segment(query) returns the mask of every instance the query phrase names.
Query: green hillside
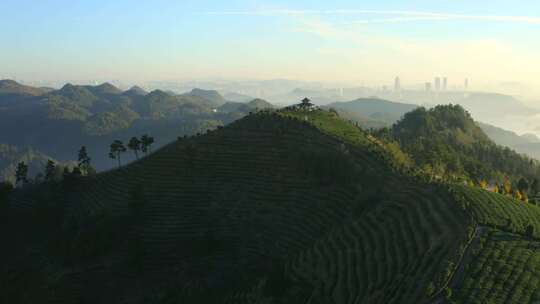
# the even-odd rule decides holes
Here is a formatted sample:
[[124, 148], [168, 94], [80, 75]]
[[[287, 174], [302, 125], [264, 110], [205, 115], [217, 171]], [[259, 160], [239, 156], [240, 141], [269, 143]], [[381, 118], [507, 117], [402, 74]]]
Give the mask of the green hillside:
[[[300, 112], [261, 113], [249, 116], [226, 127], [204, 135], [180, 140], [125, 168], [100, 174], [95, 177], [64, 181], [61, 195], [45, 186], [26, 195], [14, 193], [10, 211], [22, 217], [44, 205], [63, 211], [52, 220], [41, 210], [41, 231], [19, 232], [26, 238], [43, 240], [24, 244], [26, 255], [14, 257], [3, 252], [10, 265], [33, 260], [31, 267], [18, 269], [16, 277], [34, 280], [32, 286], [47, 286], [47, 290], [31, 290], [31, 294], [40, 296], [40, 302], [69, 303], [87, 302], [102, 303], [129, 301], [135, 303], [288, 303], [294, 302], [331, 303], [367, 302], [372, 303], [423, 303], [445, 286], [473, 229], [469, 218], [444, 188], [417, 182], [401, 173], [400, 166], [381, 144], [359, 129], [329, 112]], [[27, 287], [25, 280], [8, 280], [14, 297]], [[34, 258], [36, 254], [47, 260], [45, 264]], [[15, 226], [27, 224], [24, 220], [16, 220]], [[20, 238], [15, 232], [5, 238]]]
[[493, 183], [502, 183], [508, 178], [515, 182], [522, 177], [532, 180], [540, 175], [540, 166], [538, 162], [520, 154], [506, 147], [499, 146], [492, 142], [472, 118], [468, 112], [459, 105], [440, 105], [431, 109], [419, 108], [405, 114], [403, 118], [390, 128], [377, 131], [374, 135], [398, 142], [403, 150], [413, 158], [416, 166], [436, 177], [448, 180], [472, 180], [476, 182], [483, 180]]
[[[282, 110], [258, 112], [203, 135], [178, 139], [139, 161], [92, 177], [67, 177], [60, 183], [47, 183], [12, 192], [1, 208], [0, 234], [11, 246], [0, 254], [6, 265], [0, 268], [0, 302], [19, 303], [229, 303], [486, 303], [532, 303], [537, 297], [536, 264], [535, 244], [540, 237], [540, 206], [503, 195], [448, 181], [428, 182], [412, 168], [407, 155], [394, 143], [376, 137], [330, 111], [314, 110]], [[475, 140], [486, 140], [481, 133], [462, 132]]]
[[39, 96], [44, 94], [48, 91], [46, 89], [38, 88], [22, 85], [12, 80], [6, 80], [8, 79], [2, 80], [0, 78], [0, 98], [4, 98], [9, 97], [11, 98], [17, 96], [21, 96], [21, 95], [26, 97], [31, 96]]
[[456, 303], [538, 303], [540, 299], [540, 255], [538, 251], [540, 244], [537, 240], [531, 240], [515, 234], [490, 229], [484, 233], [475, 252], [474, 262], [467, 267], [461, 284], [455, 291], [453, 298]]

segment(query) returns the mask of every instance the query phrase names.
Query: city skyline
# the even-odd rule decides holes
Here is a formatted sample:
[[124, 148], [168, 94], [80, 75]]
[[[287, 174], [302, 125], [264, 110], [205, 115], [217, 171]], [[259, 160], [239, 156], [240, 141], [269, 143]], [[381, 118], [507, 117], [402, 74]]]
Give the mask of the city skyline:
[[293, 4], [280, 1], [235, 1], [227, 3], [217, 2], [173, 1], [133, 2], [125, 0], [110, 2], [104, 0], [72, 2], [55, 0], [46, 3], [6, 0], [0, 13], [0, 25], [7, 29], [17, 25], [17, 31], [7, 31], [3, 38], [3, 54], [0, 58], [0, 76], [29, 81], [66, 81], [89, 79], [113, 79], [133, 83], [156, 80], [219, 79], [288, 79], [356, 84], [383, 85], [398, 74], [409, 83], [420, 84], [434, 75], [443, 75], [449, 79], [474, 79], [477, 87], [514, 82], [534, 87], [538, 81], [535, 76], [540, 67], [536, 52], [540, 18], [530, 12], [540, 11], [540, 4], [530, 0], [512, 4], [496, 1], [487, 6], [482, 2], [464, 5], [464, 1], [440, 4], [429, 1], [411, 1], [406, 4], [389, 1], [371, 1], [360, 4], [353, 1], [298, 1]]

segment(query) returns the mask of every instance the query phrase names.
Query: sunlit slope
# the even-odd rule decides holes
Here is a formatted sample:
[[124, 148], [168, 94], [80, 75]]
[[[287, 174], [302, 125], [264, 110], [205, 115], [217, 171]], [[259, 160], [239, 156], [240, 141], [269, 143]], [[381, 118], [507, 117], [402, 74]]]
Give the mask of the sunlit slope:
[[452, 185], [451, 191], [460, 205], [468, 210], [479, 226], [480, 225], [497, 228], [507, 231], [521, 234], [525, 234], [529, 225], [533, 226], [533, 237], [540, 238], [540, 207], [536, 205], [517, 200], [505, 195], [495, 193], [478, 188], [458, 185]]
[[[38, 247], [51, 262], [37, 271], [40, 279], [48, 282], [50, 293], [40, 297], [55, 303], [109, 303], [126, 301], [132, 303], [415, 303], [426, 301], [444, 286], [454, 268], [471, 232], [469, 217], [441, 186], [421, 184], [403, 175], [393, 156], [378, 142], [354, 126], [327, 112], [283, 112], [253, 114], [226, 127], [201, 136], [182, 139], [131, 165], [63, 186], [64, 215], [58, 225], [61, 232], [50, 243], [50, 247]], [[26, 202], [20, 207], [29, 211], [40, 202]]]
[[537, 277], [540, 270], [539, 240], [540, 218], [540, 207], [534, 204], [517, 200], [505, 195], [490, 192], [482, 189], [460, 185], [447, 185], [457, 204], [472, 217], [477, 232], [475, 240], [471, 242], [465, 254], [465, 258], [459, 275], [455, 276], [448, 286], [451, 291], [443, 293], [450, 297], [444, 300], [440, 297], [438, 303], [444, 302], [449, 303], [538, 303], [540, 299], [540, 282]]

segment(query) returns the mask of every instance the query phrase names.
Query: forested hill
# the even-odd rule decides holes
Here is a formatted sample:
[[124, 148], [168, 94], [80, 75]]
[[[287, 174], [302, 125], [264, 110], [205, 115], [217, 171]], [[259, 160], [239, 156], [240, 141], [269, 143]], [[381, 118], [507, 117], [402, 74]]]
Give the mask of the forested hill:
[[444, 289], [473, 230], [471, 219], [444, 187], [422, 183], [405, 175], [397, 151], [390, 152], [382, 142], [331, 112], [321, 111], [280, 111], [257, 113], [204, 135], [177, 140], [145, 158], [120, 169], [90, 177], [70, 177], [59, 183], [48, 183], [11, 194], [6, 217], [0, 223], [0, 236], [11, 245], [0, 252], [5, 267], [0, 268], [0, 301], [14, 303], [26, 294], [27, 301], [43, 303], [327, 303], [424, 303]]
[[540, 167], [538, 161], [529, 158], [519, 154], [508, 148], [496, 145], [488, 137], [465, 110], [460, 105], [440, 105], [428, 110], [422, 107], [405, 114], [403, 118], [389, 129], [381, 130], [378, 134], [383, 137], [397, 141], [405, 152], [413, 158], [417, 166], [427, 172], [431, 172], [435, 175], [452, 179], [468, 178], [478, 182], [483, 181], [503, 183], [508, 177], [516, 181], [523, 176], [530, 180], [540, 177]]

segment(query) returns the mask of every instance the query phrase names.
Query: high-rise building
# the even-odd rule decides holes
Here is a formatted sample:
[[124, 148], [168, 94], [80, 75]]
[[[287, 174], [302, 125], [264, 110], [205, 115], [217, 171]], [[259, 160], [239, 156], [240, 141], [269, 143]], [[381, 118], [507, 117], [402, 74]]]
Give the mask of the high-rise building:
[[467, 78], [465, 78], [464, 85], [464, 89], [467, 90], [468, 90], [469, 84], [469, 79]]
[[401, 85], [399, 76], [395, 78], [394, 87], [394, 91], [396, 92], [400, 92], [401, 90]]
[[446, 91], [448, 86], [448, 81], [447, 77], [444, 77], [443, 79], [443, 83], [442, 87], [443, 91]]
[[430, 93], [432, 86], [431, 82], [426, 82], [425, 85], [425, 89], [428, 93], [429, 91]]
[[435, 90], [438, 91], [440, 91], [441, 87], [441, 78], [439, 77], [435, 77], [434, 82], [435, 86]]

